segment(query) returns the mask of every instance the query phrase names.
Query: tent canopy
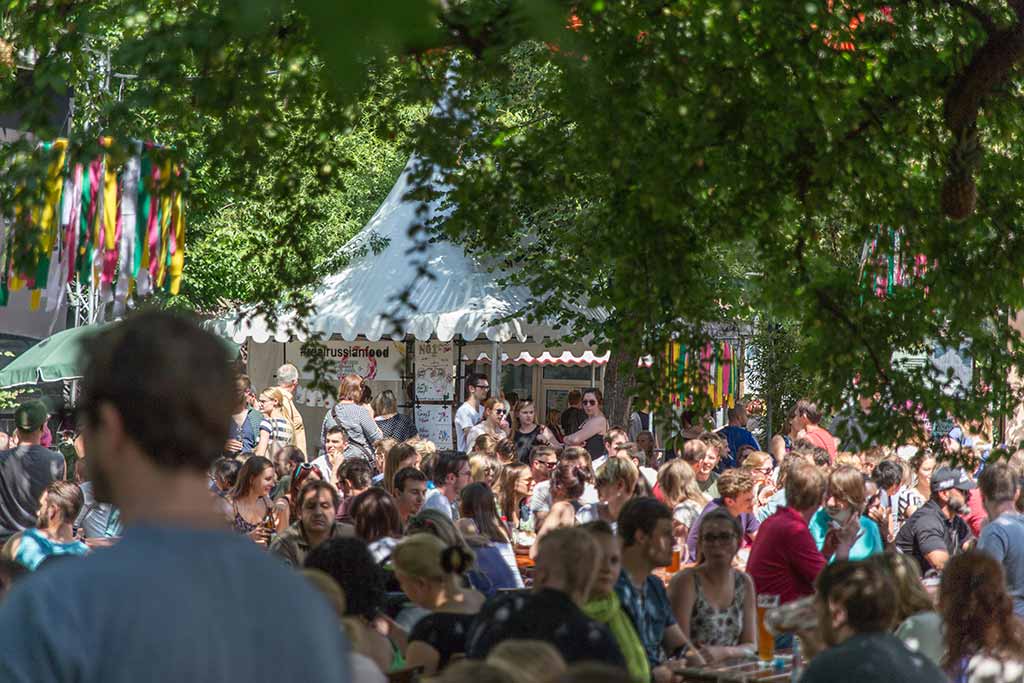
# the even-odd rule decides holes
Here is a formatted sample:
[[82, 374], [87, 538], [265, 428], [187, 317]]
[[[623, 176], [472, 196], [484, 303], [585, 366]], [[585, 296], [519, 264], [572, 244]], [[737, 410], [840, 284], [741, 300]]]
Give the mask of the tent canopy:
[[[345, 247], [355, 255], [344, 270], [326, 278], [313, 295], [313, 313], [305, 322], [311, 333], [326, 338], [337, 336], [349, 341], [362, 337], [374, 342], [383, 338], [451, 341], [457, 334], [468, 341], [482, 337], [496, 342], [556, 339], [570, 332], [552, 325], [529, 323], [524, 317], [496, 322], [521, 310], [532, 300], [527, 288], [500, 286], [501, 272], [492, 270], [457, 245], [442, 239], [433, 239], [419, 252], [416, 237], [410, 235], [410, 228], [437, 216], [440, 200], [427, 204], [405, 197], [410, 188], [411, 175], [419, 162], [413, 155], [387, 197], [364, 228]], [[283, 315], [275, 327], [258, 315], [247, 320], [223, 319], [212, 322], [214, 330], [241, 343], [250, 338], [256, 342], [302, 340], [302, 335], [294, 334], [295, 318]], [[604, 311], [583, 308], [580, 312], [598, 321], [606, 318]], [[432, 277], [416, 278], [417, 264], [424, 264]], [[397, 303], [407, 290], [411, 306]], [[387, 244], [376, 254], [371, 246]]]

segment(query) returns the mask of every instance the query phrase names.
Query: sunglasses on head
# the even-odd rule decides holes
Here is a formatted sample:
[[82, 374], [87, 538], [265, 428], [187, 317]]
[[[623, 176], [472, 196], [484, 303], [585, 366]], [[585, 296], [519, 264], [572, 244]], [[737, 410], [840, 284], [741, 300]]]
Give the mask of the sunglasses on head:
[[300, 463], [294, 468], [292, 476], [293, 480], [298, 478], [301, 473], [312, 470], [314, 467], [314, 465], [310, 463]]

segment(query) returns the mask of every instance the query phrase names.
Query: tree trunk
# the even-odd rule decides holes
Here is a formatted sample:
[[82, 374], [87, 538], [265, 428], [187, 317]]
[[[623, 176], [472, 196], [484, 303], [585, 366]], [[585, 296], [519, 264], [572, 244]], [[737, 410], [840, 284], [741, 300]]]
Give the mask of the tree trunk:
[[636, 383], [635, 375], [637, 359], [633, 355], [613, 348], [604, 375], [604, 412], [610, 425], [629, 429], [630, 398]]

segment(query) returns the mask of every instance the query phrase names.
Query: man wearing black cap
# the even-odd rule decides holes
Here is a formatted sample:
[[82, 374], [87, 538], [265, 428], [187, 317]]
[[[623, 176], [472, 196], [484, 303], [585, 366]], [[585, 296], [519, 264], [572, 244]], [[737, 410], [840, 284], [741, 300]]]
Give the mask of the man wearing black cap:
[[44, 426], [48, 416], [48, 409], [43, 402], [36, 400], [23, 402], [16, 410], [14, 417], [19, 439], [19, 447], [0, 452], [0, 546], [15, 534], [35, 526], [40, 497], [49, 484], [65, 477], [66, 464], [63, 456], [40, 445]]
[[908, 519], [896, 536], [895, 545], [900, 552], [914, 557], [919, 563], [923, 574], [931, 569], [941, 572], [951, 557], [962, 552], [974, 538], [967, 524], [959, 515], [968, 510], [967, 499], [970, 490], [976, 489], [976, 484], [959, 468], [940, 467], [931, 476], [931, 498]]

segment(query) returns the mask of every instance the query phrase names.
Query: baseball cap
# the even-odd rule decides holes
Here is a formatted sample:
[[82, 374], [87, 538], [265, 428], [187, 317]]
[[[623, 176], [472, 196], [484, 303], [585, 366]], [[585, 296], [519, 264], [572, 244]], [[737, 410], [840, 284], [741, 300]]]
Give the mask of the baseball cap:
[[34, 432], [40, 429], [46, 421], [49, 413], [47, 406], [41, 400], [30, 400], [19, 405], [14, 414], [15, 424], [18, 429], [25, 432]]
[[934, 471], [931, 480], [931, 491], [934, 493], [947, 490], [954, 488], [961, 490], [971, 490], [978, 487], [966, 474], [961, 468], [955, 468], [941, 467]]

